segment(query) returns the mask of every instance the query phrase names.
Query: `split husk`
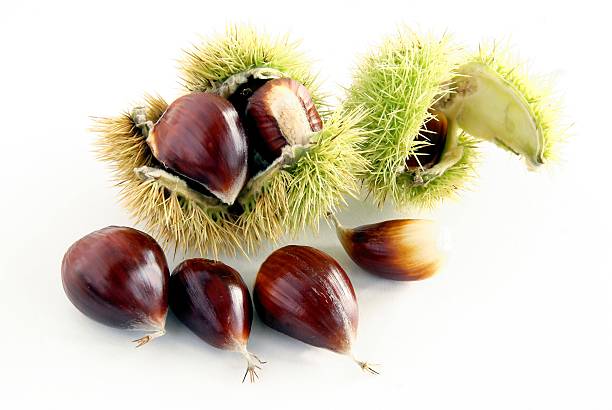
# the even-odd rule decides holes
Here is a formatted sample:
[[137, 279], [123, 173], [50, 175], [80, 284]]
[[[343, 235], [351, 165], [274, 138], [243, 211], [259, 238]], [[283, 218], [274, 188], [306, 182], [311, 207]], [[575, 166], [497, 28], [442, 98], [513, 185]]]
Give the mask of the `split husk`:
[[[349, 110], [359, 107], [369, 112], [359, 125], [369, 132], [362, 148], [370, 168], [363, 176], [364, 184], [379, 206], [389, 199], [399, 208], [431, 208], [466, 187], [475, 176], [479, 154], [477, 146], [480, 141], [487, 140], [523, 157], [532, 169], [555, 157], [556, 142], [563, 139], [564, 133], [555, 120], [557, 109], [551, 105], [547, 90], [539, 89], [528, 78], [523, 67], [512, 62], [494, 48], [481, 48], [477, 54], [471, 55], [453, 43], [446, 35], [439, 38], [419, 35], [402, 26], [396, 34], [387, 38], [361, 60], [355, 71], [353, 83], [348, 89], [344, 107]], [[424, 126], [433, 116], [432, 111], [442, 112], [448, 121], [448, 131], [439, 161], [434, 166], [410, 168], [405, 164], [408, 157], [420, 157], [419, 148], [429, 144], [428, 131]]]
[[238, 205], [228, 207], [215, 198], [194, 190], [178, 177], [158, 167], [145, 141], [149, 127], [158, 120], [168, 105], [160, 96], [146, 96], [141, 107], [136, 107], [116, 117], [98, 119], [94, 130], [100, 134], [98, 145], [100, 158], [110, 163], [121, 192], [122, 201], [138, 220], [146, 224], [151, 233], [162, 241], [178, 248], [215, 256], [219, 253], [253, 253], [264, 240], [276, 241], [284, 234], [297, 234], [307, 228], [318, 229], [319, 220], [328, 212], [334, 212], [345, 203], [344, 195], [354, 195], [358, 184], [358, 176], [367, 165], [358, 148], [363, 141], [364, 133], [359, 127], [364, 114], [361, 110], [341, 111], [331, 114], [326, 110], [308, 61], [298, 49], [298, 43], [290, 41], [287, 36], [275, 38], [256, 32], [252, 27], [230, 26], [225, 34], [211, 39], [187, 52], [180, 66], [182, 81], [187, 92], [199, 91], [214, 92], [227, 97], [247, 80], [290, 77], [305, 85], [309, 90], [324, 120], [324, 128], [313, 135], [309, 145], [287, 147], [280, 158], [252, 178], [243, 189], [237, 200]]

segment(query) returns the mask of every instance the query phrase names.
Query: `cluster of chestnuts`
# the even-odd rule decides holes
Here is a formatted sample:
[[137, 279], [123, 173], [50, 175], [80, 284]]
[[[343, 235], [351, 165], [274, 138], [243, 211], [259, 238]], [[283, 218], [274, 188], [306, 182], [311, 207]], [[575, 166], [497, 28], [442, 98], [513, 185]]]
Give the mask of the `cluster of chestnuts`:
[[530, 80], [521, 66], [496, 48], [479, 47], [478, 52], [465, 50], [445, 37], [423, 37], [404, 27], [362, 57], [338, 107], [331, 111], [318, 89], [318, 81], [302, 51], [286, 37], [272, 38], [249, 27], [231, 26], [225, 34], [186, 51], [178, 69], [185, 94], [168, 104], [160, 97], [151, 97], [117, 117], [98, 119], [95, 129], [99, 132], [98, 150], [101, 159], [111, 163], [125, 205], [156, 239], [179, 248], [217, 257], [221, 253], [253, 253], [263, 241], [278, 242], [284, 235], [300, 234], [308, 228], [317, 229], [322, 219], [343, 207], [346, 195], [356, 196], [362, 187], [379, 206], [388, 201], [400, 209], [431, 207], [454, 195], [475, 176], [481, 142], [488, 141], [523, 158], [532, 170], [554, 159], [558, 143], [565, 135], [556, 118], [557, 110], [552, 97]]
[[[348, 275], [338, 262], [324, 252], [308, 246], [289, 245], [274, 251], [261, 265], [255, 281], [252, 300], [247, 286], [238, 272], [222, 262], [199, 258], [184, 260], [170, 273], [163, 250], [151, 236], [132, 228], [111, 226], [89, 234], [75, 242], [67, 251], [62, 262], [62, 282], [68, 298], [85, 315], [105, 325], [148, 333], [135, 341], [138, 347], [164, 334], [167, 310], [171, 308], [175, 316], [205, 342], [217, 348], [238, 352], [247, 360], [247, 368], [243, 381], [248, 377], [253, 381], [264, 362], [247, 349], [253, 317], [253, 304], [263, 323], [276, 330], [303, 342], [349, 356], [363, 369], [372, 373], [377, 373], [368, 363], [354, 358], [350, 348], [356, 336], [358, 321], [358, 307], [355, 292]], [[351, 258], [368, 272], [396, 280], [417, 280], [433, 275], [441, 261], [441, 254], [430, 248], [435, 231], [430, 221], [418, 220], [396, 220], [350, 229], [344, 228], [335, 220], [340, 240]]]
[[343, 195], [356, 193], [360, 174], [367, 165], [358, 148], [366, 132], [356, 125], [364, 115], [364, 110], [329, 110], [309, 63], [297, 46], [285, 37], [274, 38], [247, 27], [230, 27], [227, 33], [187, 52], [180, 66], [184, 93], [169, 104], [160, 96], [147, 96], [142, 103], [115, 117], [96, 118], [94, 129], [99, 135], [97, 150], [100, 159], [110, 163], [123, 203], [161, 244], [216, 257], [222, 254], [253, 253], [263, 241], [278, 241], [286, 234], [299, 234], [309, 228], [317, 229], [327, 212], [335, 212], [345, 203]]
[[306, 146], [314, 132], [322, 130], [322, 122], [308, 90], [301, 84], [291, 78], [278, 78], [266, 81], [250, 82], [231, 96], [231, 101], [211, 92], [194, 92], [178, 98], [166, 110], [155, 124], [150, 124], [146, 141], [154, 157], [164, 169], [185, 179], [192, 188], [206, 195], [215, 197], [226, 205], [233, 205], [249, 179], [280, 157], [285, 146]]
[[[553, 159], [556, 142], [563, 139], [549, 98], [493, 49], [480, 48], [477, 54], [461, 53], [446, 39], [421, 38], [409, 30], [400, 30], [361, 60], [341, 106], [331, 113], [316, 109], [323, 106], [309, 63], [287, 38], [272, 39], [247, 27], [231, 27], [226, 34], [188, 52], [180, 68], [186, 93], [168, 105], [162, 98], [149, 97], [145, 106], [133, 108], [119, 117], [102, 119], [98, 123], [100, 158], [112, 163], [125, 203], [156, 238], [202, 254], [241, 250], [248, 254], [261, 240], [277, 240], [286, 233], [298, 233], [325, 217], [335, 226], [338, 239], [350, 258], [362, 269], [383, 278], [400, 281], [422, 280], [436, 273], [443, 262], [443, 243], [437, 223], [421, 219], [397, 219], [351, 228], [342, 227], [335, 214], [347, 194], [356, 194], [359, 180], [380, 206], [388, 200], [398, 206], [431, 206], [454, 193], [473, 176], [478, 141], [489, 141], [524, 158], [531, 169]], [[183, 261], [170, 273], [162, 248], [151, 236], [131, 228], [108, 227], [81, 238], [67, 252], [62, 263], [62, 280], [67, 296], [82, 313], [108, 326], [147, 332], [135, 341], [138, 347], [164, 334], [167, 308], [202, 340], [215, 347], [240, 353], [248, 362], [244, 378], [253, 381], [264, 362], [247, 349], [253, 317], [253, 306], [264, 324], [297, 340], [351, 357], [365, 371], [377, 373], [368, 363], [354, 358], [351, 347], [357, 333], [358, 307], [355, 291], [345, 270], [329, 255], [312, 247], [291, 245], [276, 250], [261, 264], [253, 288], [253, 299], [239, 272], [219, 261], [199, 258]]]

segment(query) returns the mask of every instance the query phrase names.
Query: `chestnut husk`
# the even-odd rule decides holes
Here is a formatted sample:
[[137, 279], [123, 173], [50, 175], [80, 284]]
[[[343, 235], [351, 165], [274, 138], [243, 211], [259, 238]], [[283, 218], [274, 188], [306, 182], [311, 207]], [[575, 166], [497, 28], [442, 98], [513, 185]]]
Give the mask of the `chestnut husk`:
[[61, 271], [63, 287], [68, 298], [78, 310], [95, 321], [111, 327], [152, 333], [134, 341], [138, 347], [165, 333], [165, 324], [168, 305], [168, 287], [169, 271], [164, 253], [161, 248], [152, 237], [133, 228], [110, 226], [91, 233], [76, 241], [67, 251], [63, 258]]
[[328, 112], [309, 63], [295, 43], [282, 36], [273, 38], [244, 26], [230, 26], [226, 34], [212, 39], [188, 51], [180, 65], [182, 82], [187, 93], [202, 92], [213, 93], [229, 100], [237, 110], [244, 111], [249, 99], [258, 88], [275, 79], [290, 78], [303, 85], [311, 94], [313, 102], [324, 121], [323, 128], [312, 135], [307, 145], [285, 145], [280, 156], [270, 163], [254, 151], [249, 157], [249, 178], [233, 205], [225, 204], [203, 187], [163, 166], [154, 157], [146, 142], [149, 130], [168, 108], [168, 104], [159, 96], [147, 96], [142, 104], [117, 117], [97, 119], [95, 130], [99, 133], [98, 150], [100, 159], [111, 163], [117, 185], [120, 189], [123, 204], [131, 211], [136, 220], [146, 224], [147, 230], [165, 245], [218, 258], [220, 253], [250, 253], [256, 251], [264, 240], [275, 242], [286, 234], [295, 235], [307, 229], [317, 230], [321, 219], [329, 211], [335, 211], [346, 204], [343, 197], [357, 192], [359, 175], [366, 169], [366, 163], [358, 147], [366, 135], [356, 125], [365, 114], [362, 110]]
[[[559, 99], [553, 96], [550, 82], [543, 76], [534, 81], [527, 74], [526, 65], [516, 60], [505, 46], [499, 43], [481, 44], [472, 51], [454, 42], [451, 36], [421, 36], [407, 26], [401, 26], [363, 57], [357, 66], [344, 104], [348, 108], [361, 107], [370, 111], [361, 125], [372, 134], [364, 143], [363, 149], [372, 171], [364, 174], [364, 186], [381, 207], [388, 199], [400, 209], [429, 208], [448, 197], [453, 197], [475, 177], [480, 154], [478, 147], [480, 141], [488, 141], [524, 159], [529, 169], [533, 170], [556, 158], [558, 143], [566, 139], [568, 127], [559, 122]], [[433, 117], [432, 111], [443, 113], [447, 121], [445, 142], [429, 141], [426, 134]], [[423, 143], [432, 142], [436, 147]]]
[[453, 196], [475, 176], [474, 167], [478, 154], [475, 140], [459, 131], [449, 119], [443, 143], [434, 141], [436, 135], [430, 132], [436, 103], [453, 91], [450, 82], [461, 54], [449, 37], [420, 36], [407, 27], [401, 26], [392, 35], [388, 36], [362, 58], [354, 71], [352, 85], [347, 89], [346, 108], [362, 107], [370, 112], [360, 125], [370, 133], [362, 146], [371, 171], [362, 174], [364, 187], [370, 197], [381, 207], [387, 202], [394, 204], [398, 209], [431, 208], [447, 197]]
[[375, 373], [368, 363], [355, 359], [352, 354], [352, 344], [356, 337], [358, 322], [358, 308], [356, 296], [350, 280], [342, 267], [329, 255], [312, 247], [295, 245], [288, 245], [273, 252], [263, 263], [258, 272], [254, 288], [254, 302], [258, 315], [265, 324], [278, 331], [305, 343], [351, 357], [364, 370]]
[[335, 216], [329, 215], [336, 227], [337, 235], [343, 247], [351, 259], [365, 271], [384, 278], [399, 281], [414, 281], [426, 279], [434, 275], [441, 267], [445, 259], [444, 244], [444, 238], [438, 223], [432, 220], [420, 219], [398, 219], [360, 226], [353, 228], [346, 228], [341, 225]]
[[247, 172], [247, 139], [237, 112], [230, 102], [216, 94], [196, 92], [182, 96], [169, 105], [165, 111], [149, 132], [146, 140], [154, 156], [165, 168], [178, 175], [196, 183], [228, 205], [232, 205], [245, 183]]
[[256, 369], [260, 369], [259, 365], [265, 363], [246, 349], [251, 330], [253, 315], [252, 301], [247, 287], [239, 273], [235, 270], [222, 262], [199, 258], [185, 260], [175, 268], [170, 278], [169, 289], [169, 295], [170, 307], [175, 316], [203, 341], [217, 348], [241, 353], [247, 361], [247, 368], [243, 380], [249, 375], [252, 383], [257, 376]]

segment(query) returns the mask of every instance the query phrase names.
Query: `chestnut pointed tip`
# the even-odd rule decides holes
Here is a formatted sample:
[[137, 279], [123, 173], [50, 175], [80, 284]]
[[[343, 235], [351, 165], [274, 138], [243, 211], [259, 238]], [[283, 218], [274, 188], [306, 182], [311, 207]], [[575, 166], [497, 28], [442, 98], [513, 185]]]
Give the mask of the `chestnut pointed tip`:
[[157, 140], [157, 135], [156, 131], [155, 126], [153, 126], [145, 140], [145, 141], [151, 150], [153, 156], [157, 158], [159, 156], [159, 152]]
[[336, 234], [341, 243], [343, 247], [348, 246], [347, 242], [350, 238], [350, 230], [345, 227], [340, 223], [338, 219], [332, 212], [328, 212], [326, 215], [328, 219], [331, 223], [336, 232]]
[[134, 347], [139, 348], [146, 344], [152, 340], [162, 336], [166, 334], [166, 330], [163, 328], [161, 329], [148, 335], [146, 335], [138, 339], [132, 340], [132, 342], [136, 344]]
[[246, 182], [247, 172], [247, 168], [243, 168], [241, 172], [240, 176], [236, 178], [233, 182], [227, 189], [221, 190], [214, 190], [207, 186], [206, 188], [216, 196], [219, 200], [228, 205], [233, 205], [240, 194]]
[[363, 371], [372, 375], [380, 375], [380, 371], [377, 368], [378, 364], [371, 363], [365, 362], [357, 362], [357, 363], [362, 370]]
[[243, 356], [247, 362], [247, 367], [244, 375], [242, 381], [243, 384], [248, 376], [251, 383], [255, 382], [255, 379], [259, 379], [259, 375], [257, 373], [258, 370], [262, 370], [261, 365], [268, 363], [263, 361], [258, 357], [252, 353], [248, 351], [244, 345], [241, 346], [240, 352]]
[[372, 375], [380, 375], [380, 370], [379, 372], [378, 367], [382, 366], [378, 363], [373, 363], [365, 361], [360, 360], [355, 357], [352, 352], [347, 352], [346, 355], [350, 357], [361, 369], [363, 371]]

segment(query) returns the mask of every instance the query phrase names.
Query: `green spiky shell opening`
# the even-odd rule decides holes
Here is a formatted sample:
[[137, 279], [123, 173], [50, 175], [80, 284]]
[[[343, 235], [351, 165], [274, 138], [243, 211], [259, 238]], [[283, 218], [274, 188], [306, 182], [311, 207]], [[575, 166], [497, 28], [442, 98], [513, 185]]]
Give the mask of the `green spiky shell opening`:
[[359, 125], [369, 132], [362, 147], [370, 168], [363, 176], [363, 181], [373, 198], [381, 205], [388, 199], [401, 208], [408, 206], [419, 207], [431, 207], [463, 187], [474, 174], [474, 164], [477, 157], [475, 141], [463, 133], [457, 133], [447, 145], [445, 151], [453, 150], [454, 159], [449, 158], [442, 172], [430, 173], [406, 169], [406, 158], [415, 154], [422, 143], [417, 137], [427, 135], [423, 127], [427, 120], [431, 118], [430, 108], [438, 101], [452, 92], [450, 80], [454, 77], [461, 54], [450, 42], [448, 38], [420, 37], [406, 28], [400, 28], [396, 35], [388, 37], [375, 49], [363, 58], [355, 70], [352, 85], [348, 88], [344, 109], [366, 109], [367, 115]]
[[553, 91], [550, 78], [542, 77], [537, 79], [530, 78], [527, 72], [527, 66], [512, 56], [507, 46], [501, 47], [494, 43], [487, 45], [481, 45], [476, 53], [468, 58], [466, 64], [473, 63], [481, 64], [494, 72], [515, 91], [521, 96], [522, 100], [526, 103], [541, 136], [542, 141], [541, 156], [542, 164], [558, 159], [558, 150], [560, 145], [567, 137], [567, 128], [561, 124], [560, 117], [561, 109], [559, 99], [553, 98]]
[[[532, 169], [556, 157], [557, 143], [565, 138], [565, 131], [559, 126], [557, 105], [550, 96], [550, 88], [541, 86], [547, 83], [530, 81], [523, 65], [513, 62], [507, 53], [501, 52], [495, 47], [481, 47], [476, 55], [466, 54], [454, 46], [444, 37], [438, 40], [430, 37], [421, 37], [402, 27], [396, 35], [388, 38], [376, 49], [364, 58], [356, 69], [353, 83], [348, 90], [345, 106], [350, 109], [365, 108], [368, 114], [361, 126], [370, 133], [363, 148], [371, 169], [363, 177], [365, 184], [379, 204], [390, 198], [398, 207], [431, 207], [466, 185], [475, 174], [475, 165], [478, 159], [477, 143], [482, 140], [490, 140], [506, 150], [521, 155]], [[439, 162], [430, 168], [409, 169], [403, 164], [407, 157], [419, 155], [418, 151], [428, 136], [424, 126], [431, 117], [430, 108], [442, 112], [448, 121], [448, 137]]]
[[[365, 161], [357, 149], [363, 138], [363, 134], [357, 125], [364, 116], [359, 111], [341, 112], [324, 116], [324, 128], [313, 135], [310, 146], [297, 147], [290, 159], [276, 164], [252, 179], [238, 199], [241, 209], [238, 214], [222, 204], [191, 189], [177, 177], [157, 168], [146, 143], [146, 130], [140, 127], [133, 110], [116, 117], [98, 120], [95, 130], [101, 135], [98, 142], [100, 158], [111, 163], [119, 186], [123, 202], [140, 222], [144, 222], [152, 234], [167, 244], [173, 244], [178, 248], [215, 256], [220, 253], [253, 252], [263, 240], [277, 241], [284, 233], [296, 234], [309, 227], [316, 229], [321, 218], [328, 212], [334, 212], [344, 203], [343, 194], [354, 194], [357, 187], [358, 177], [365, 167]], [[214, 92], [225, 88], [229, 79], [254, 70], [278, 72], [299, 81], [312, 91], [314, 103], [320, 105], [322, 101], [308, 62], [297, 49], [297, 43], [291, 42], [285, 37], [275, 39], [260, 35], [248, 27], [230, 27], [226, 36], [219, 37], [189, 52], [181, 67], [186, 88], [189, 92], [198, 91]], [[147, 121], [156, 122], [168, 106], [162, 98], [147, 96], [144, 103]]]

